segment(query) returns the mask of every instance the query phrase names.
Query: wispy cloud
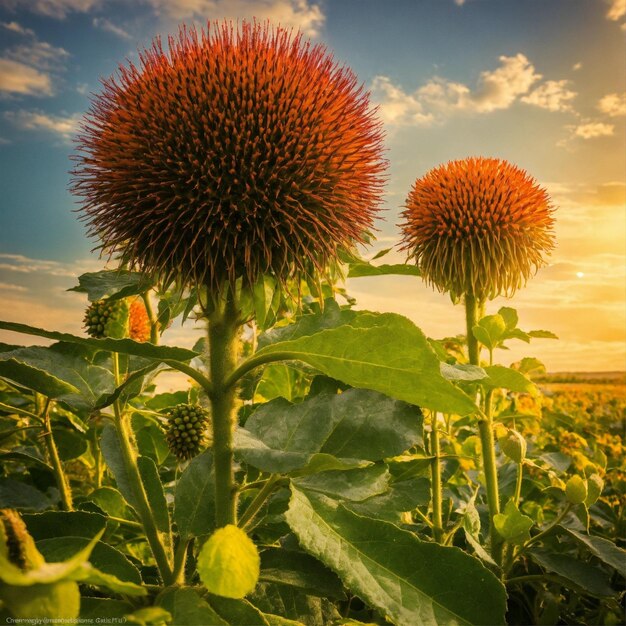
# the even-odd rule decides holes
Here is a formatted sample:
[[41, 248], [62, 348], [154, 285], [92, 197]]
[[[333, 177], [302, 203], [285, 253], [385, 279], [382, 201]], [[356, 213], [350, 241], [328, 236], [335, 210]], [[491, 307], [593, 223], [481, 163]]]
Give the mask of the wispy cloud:
[[614, 125], [601, 122], [585, 122], [578, 125], [570, 127], [572, 133], [575, 137], [579, 137], [586, 140], [600, 137], [613, 136], [615, 128]]
[[113, 34], [120, 38], [128, 40], [132, 38], [132, 37], [126, 30], [110, 21], [108, 18], [97, 17], [92, 20], [93, 26], [99, 29]]
[[41, 96], [49, 96], [53, 94], [51, 77], [46, 73], [20, 62], [6, 58], [0, 58], [0, 92], [7, 94], [11, 94]]
[[542, 84], [537, 88], [532, 91], [526, 96], [522, 97], [522, 102], [552, 111], [572, 111], [572, 106], [571, 101], [576, 97], [577, 93], [569, 89], [570, 81], [566, 80], [561, 80], [557, 81], [549, 80]]
[[12, 47], [5, 52], [5, 57], [41, 70], [61, 69], [65, 61], [70, 55], [64, 48], [54, 46], [48, 43], [36, 40], [28, 44], [24, 44]]
[[30, 36], [34, 37], [36, 35], [32, 29], [26, 28], [21, 25], [15, 21], [10, 22], [0, 22], [0, 26], [1, 26], [5, 29], [10, 31], [21, 35]]
[[616, 93], [608, 94], [599, 100], [598, 105], [599, 110], [611, 117], [624, 116], [626, 115], [626, 92], [620, 94]]
[[325, 21], [325, 15], [320, 4], [304, 0], [144, 0], [150, 3], [157, 13], [171, 19], [178, 20], [193, 18], [202, 21], [209, 19], [250, 19], [254, 17], [260, 20], [270, 19], [273, 23], [288, 27], [299, 29], [307, 36], [313, 37], [318, 35]]
[[78, 125], [81, 118], [81, 114], [65, 115], [54, 115], [40, 111], [17, 110], [19, 111], [6, 111], [3, 117], [19, 128], [25, 130], [50, 132], [58, 135], [67, 140], [77, 131]]
[[383, 120], [396, 125], [427, 124], [441, 120], [444, 115], [454, 112], [487, 113], [508, 108], [518, 101], [552, 111], [571, 111], [571, 102], [577, 94], [570, 89], [568, 80], [549, 80], [541, 83], [542, 76], [524, 54], [499, 57], [499, 66], [492, 70], [482, 71], [475, 87], [471, 88], [464, 83], [450, 81], [441, 77], [434, 77], [413, 92], [408, 92], [385, 76], [377, 76], [372, 83], [373, 100], [378, 103]]
[[63, 19], [69, 14], [73, 12], [78, 12], [85, 13], [90, 11], [103, 3], [102, 0], [0, 0], [0, 7], [13, 11], [25, 9], [38, 14], [59, 19]]

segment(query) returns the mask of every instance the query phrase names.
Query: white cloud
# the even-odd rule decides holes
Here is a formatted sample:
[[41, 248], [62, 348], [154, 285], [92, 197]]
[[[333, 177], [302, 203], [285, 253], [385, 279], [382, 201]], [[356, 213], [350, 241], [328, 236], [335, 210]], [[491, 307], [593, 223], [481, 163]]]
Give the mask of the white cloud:
[[0, 282], [0, 292], [3, 291], [11, 291], [26, 292], [27, 290], [26, 288], [20, 285], [12, 284], [13, 283]]
[[542, 84], [531, 92], [526, 96], [522, 97], [522, 102], [552, 111], [572, 111], [571, 101], [576, 97], [577, 93], [569, 89], [569, 80], [563, 80], [555, 81], [549, 80]]
[[21, 63], [23, 63], [39, 69], [46, 70], [56, 68], [60, 68], [65, 60], [71, 55], [63, 48], [54, 46], [46, 42], [34, 41], [28, 44], [19, 45], [9, 49], [5, 53], [5, 57]]
[[14, 10], [25, 9], [38, 14], [59, 19], [64, 19], [69, 13], [76, 12], [80, 12], [85, 13], [90, 11], [101, 4], [102, 0], [0, 0], [0, 7], [10, 10]]
[[123, 39], [132, 39], [131, 35], [124, 29], [105, 18], [95, 17], [92, 22], [95, 27], [107, 32], [109, 32]]
[[609, 20], [616, 21], [620, 20], [626, 13], [626, 0], [608, 0], [609, 8], [607, 12], [606, 16]]
[[48, 96], [53, 94], [51, 78], [48, 74], [40, 71], [23, 63], [5, 58], [0, 58], [0, 92], [12, 94], [43, 96]]
[[382, 76], [376, 76], [373, 82], [372, 89], [373, 98], [375, 102], [379, 102], [379, 113], [381, 118], [385, 123], [392, 124], [427, 124], [432, 122], [435, 117], [431, 114], [424, 113], [424, 108], [419, 99], [419, 94], [410, 95], [404, 92], [401, 88], [394, 85], [388, 77]]
[[589, 139], [606, 136], [610, 136], [614, 134], [614, 125], [601, 122], [587, 122], [571, 128], [574, 135], [583, 139]]
[[450, 81], [441, 77], [434, 77], [413, 92], [408, 92], [385, 76], [377, 76], [372, 83], [373, 101], [378, 104], [381, 115], [387, 123], [399, 125], [408, 124], [427, 124], [440, 120], [443, 114], [457, 111], [484, 113], [510, 108], [517, 100], [552, 111], [563, 111], [572, 110], [569, 102], [577, 95], [568, 88], [568, 80], [541, 82], [532, 92], [530, 88], [543, 78], [525, 55], [520, 53], [512, 57], [503, 56], [499, 57], [500, 64], [495, 70], [482, 72], [474, 89], [463, 83]]
[[582, 62], [577, 62], [572, 66], [572, 70], [575, 71], [581, 70], [583, 66]]
[[178, 21], [191, 18], [199, 20], [245, 19], [271, 20], [272, 23], [301, 30], [306, 36], [313, 37], [318, 35], [325, 21], [325, 16], [320, 5], [312, 3], [308, 0], [144, 0], [151, 4], [158, 14]]
[[9, 22], [0, 22], [0, 25], [7, 30], [11, 31], [18, 34], [28, 36], [34, 37], [36, 35], [32, 29], [26, 28], [21, 25], [15, 21]]
[[608, 94], [598, 101], [598, 109], [611, 117], [623, 116], [626, 115], [626, 92], [620, 94], [616, 93]]
[[25, 130], [32, 130], [37, 131], [41, 130], [51, 132], [59, 135], [65, 139], [69, 139], [77, 130], [81, 115], [77, 114], [66, 116], [51, 115], [40, 111], [32, 111], [21, 110], [17, 111], [8, 111], [4, 113], [5, 118], [18, 127]]

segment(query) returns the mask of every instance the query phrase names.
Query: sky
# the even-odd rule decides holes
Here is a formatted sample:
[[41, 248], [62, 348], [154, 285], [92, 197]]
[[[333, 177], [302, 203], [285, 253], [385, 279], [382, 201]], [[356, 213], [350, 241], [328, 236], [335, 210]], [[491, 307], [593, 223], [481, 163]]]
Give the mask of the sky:
[[[503, 305], [518, 308], [522, 329], [551, 329], [560, 341], [538, 340], [496, 355], [505, 366], [526, 355], [540, 358], [550, 372], [626, 370], [626, 0], [0, 0], [0, 318], [80, 334], [85, 297], [67, 290], [81, 273], [101, 269], [105, 263], [90, 251], [98, 243], [88, 239], [76, 213], [77, 205], [68, 190], [72, 137], [102, 79], [110, 76], [125, 59], [136, 60], [138, 49], [149, 45], [152, 37], [176, 32], [180, 22], [202, 24], [215, 19], [264, 19], [302, 31], [307, 38], [325, 44], [339, 62], [352, 68], [368, 90], [384, 124], [390, 166], [377, 240], [364, 256], [399, 243], [398, 215], [414, 180], [442, 162], [476, 155], [504, 158], [520, 166], [547, 188], [555, 207], [557, 247], [546, 266], [510, 300], [501, 298], [487, 305], [490, 314]], [[435, 339], [464, 332], [463, 310], [414, 277], [352, 278], [347, 287], [363, 309], [403, 313]], [[201, 330], [177, 325], [166, 332], [166, 342], [191, 346]], [[0, 341], [30, 343], [29, 338], [0, 331]], [[394, 250], [386, 258], [401, 263], [405, 257]]]

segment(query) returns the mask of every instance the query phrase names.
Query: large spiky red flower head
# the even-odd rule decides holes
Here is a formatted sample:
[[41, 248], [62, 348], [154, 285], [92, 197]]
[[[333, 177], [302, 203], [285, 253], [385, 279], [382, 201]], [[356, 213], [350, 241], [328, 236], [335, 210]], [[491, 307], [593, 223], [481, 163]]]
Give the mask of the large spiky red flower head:
[[157, 38], [150, 49], [140, 53], [140, 65], [121, 66], [118, 75], [105, 81], [102, 93], [96, 96], [80, 130], [72, 190], [82, 198], [82, 212], [91, 234], [101, 238], [101, 249], [120, 255], [122, 262], [165, 278], [179, 278], [186, 283], [216, 287], [239, 278], [251, 283], [262, 273], [270, 273], [282, 281], [301, 273], [323, 270], [341, 250], [362, 242], [372, 223], [379, 202], [386, 163], [382, 155], [382, 129], [369, 105], [369, 97], [350, 70], [337, 64], [321, 45], [312, 46], [287, 30], [254, 23], [238, 27], [227, 23], [209, 24], [203, 32], [182, 28], [176, 38], [170, 38], [167, 53]]
[[454, 299], [468, 294], [483, 302], [499, 295], [512, 295], [545, 261], [545, 257], [554, 246], [552, 206], [546, 191], [524, 171], [506, 161], [493, 158], [467, 158], [436, 167], [415, 182], [408, 196], [402, 216], [403, 246], [415, 260], [425, 279], [440, 291], [449, 292]]

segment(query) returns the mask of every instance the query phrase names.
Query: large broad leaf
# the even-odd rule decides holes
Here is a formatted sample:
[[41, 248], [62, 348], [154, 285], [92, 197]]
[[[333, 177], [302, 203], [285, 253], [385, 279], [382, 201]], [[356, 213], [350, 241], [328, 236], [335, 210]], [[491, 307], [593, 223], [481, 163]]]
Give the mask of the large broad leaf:
[[[136, 567], [119, 551], [105, 543], [101, 541], [96, 543], [89, 557], [89, 562], [97, 569], [106, 574], [114, 576], [120, 580], [134, 583], [138, 585], [142, 583], [140, 574]], [[37, 541], [36, 546], [43, 555], [47, 562], [57, 562], [64, 561], [88, 545], [90, 540], [85, 537], [77, 537], [66, 536], [62, 537], [53, 537]]]
[[182, 539], [209, 534], [214, 530], [215, 525], [214, 502], [214, 480], [212, 455], [210, 451], [206, 451], [193, 459], [183, 473], [178, 481], [175, 494], [174, 517], [180, 535]]
[[111, 300], [121, 299], [129, 296], [141, 294], [151, 289], [154, 283], [147, 274], [120, 269], [118, 270], [104, 270], [97, 272], [85, 273], [78, 277], [79, 285], [68, 290], [87, 294], [88, 299], [92, 302], [103, 298]]
[[595, 556], [619, 572], [622, 576], [626, 578], [626, 550], [619, 547], [609, 540], [595, 536], [581, 533], [567, 527], [567, 532], [583, 545]]
[[188, 361], [197, 356], [197, 352], [179, 347], [159, 346], [146, 342], [141, 343], [128, 339], [116, 339], [106, 338], [100, 339], [86, 338], [59, 332], [46, 330], [18, 323], [0, 321], [0, 329], [34, 336], [38, 336], [58, 341], [80, 344], [96, 350], [101, 350], [137, 356], [162, 361], [172, 360], [177, 361]]
[[327, 471], [293, 479], [292, 482], [299, 488], [311, 492], [320, 493], [335, 499], [346, 500], [353, 502], [360, 502], [372, 497], [386, 493], [389, 488], [390, 475], [384, 463], [363, 468], [358, 468], [347, 470], [337, 470]]
[[529, 393], [536, 396], [537, 388], [528, 378], [518, 371], [499, 365], [494, 365], [483, 368], [489, 377], [485, 380], [481, 381], [482, 384], [495, 388], [504, 388], [516, 392]]
[[161, 607], [165, 608], [172, 616], [171, 626], [188, 626], [192, 624], [204, 624], [212, 626], [229, 626], [229, 623], [218, 615], [205, 600], [200, 597], [192, 588], [170, 588], [160, 595], [158, 600]]
[[396, 314], [378, 314], [366, 312], [350, 312], [354, 316], [348, 323], [311, 334], [286, 340], [266, 346], [257, 352], [256, 358], [262, 361], [263, 357], [278, 355], [284, 359], [301, 360], [331, 377], [342, 381], [352, 386], [371, 389], [410, 403], [442, 412], [464, 415], [474, 412], [476, 407], [470, 398], [441, 375], [439, 361], [423, 333], [408, 319]]
[[553, 553], [546, 549], [533, 548], [529, 553], [532, 559], [547, 570], [574, 584], [594, 596], [602, 597], [615, 596], [618, 592], [610, 586], [610, 579], [606, 572], [599, 568], [566, 554]]
[[422, 626], [476, 624], [492, 625], [505, 623], [506, 595], [503, 585], [478, 560], [459, 549], [421, 541], [413, 534], [388, 523], [359, 516], [325, 497], [308, 494], [292, 487], [292, 497], [286, 517], [302, 546], [333, 569], [351, 590], [381, 612], [388, 619], [399, 626]]
[[[103, 531], [106, 525], [106, 517], [97, 513], [82, 511], [48, 511], [43, 513], [23, 515], [23, 519], [31, 536], [37, 541], [57, 537], [79, 537], [91, 539], [99, 532]], [[71, 553], [79, 552], [80, 547]]]
[[[241, 456], [249, 463], [265, 471], [286, 472], [306, 466], [315, 454], [320, 453], [340, 459], [351, 459], [375, 461], [398, 455], [415, 445], [422, 445], [422, 416], [419, 409], [376, 392], [360, 389], [351, 389], [339, 395], [321, 394], [297, 404], [292, 404], [281, 398], [261, 406], [246, 420], [246, 429], [252, 437], [240, 430], [236, 435], [236, 446]], [[253, 439], [259, 440], [264, 446], [258, 446]]]
[[19, 357], [19, 353], [26, 349], [21, 349], [16, 351], [0, 353], [0, 377], [3, 377], [19, 385], [40, 393], [45, 396], [51, 398], [55, 398], [68, 394], [73, 394], [78, 393], [78, 389], [73, 385], [50, 373], [45, 369], [31, 365], [25, 362]]
[[15, 508], [25, 510], [41, 511], [52, 507], [54, 503], [43, 493], [34, 487], [22, 481], [9, 478], [0, 477], [0, 508]]

